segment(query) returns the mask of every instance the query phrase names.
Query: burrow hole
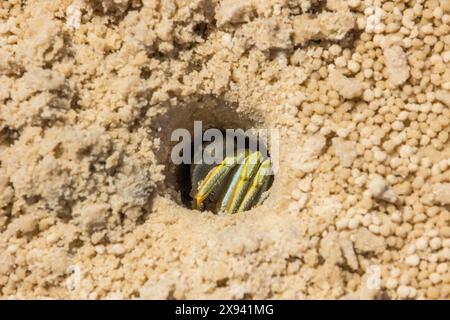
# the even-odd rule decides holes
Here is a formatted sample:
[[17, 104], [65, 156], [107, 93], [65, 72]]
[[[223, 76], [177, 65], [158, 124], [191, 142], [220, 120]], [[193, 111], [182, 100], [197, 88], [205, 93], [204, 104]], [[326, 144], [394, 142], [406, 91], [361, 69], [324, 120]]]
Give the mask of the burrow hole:
[[[234, 129], [237, 135], [241, 132], [257, 131], [265, 128], [261, 115], [251, 112], [244, 112], [239, 110], [236, 105], [214, 96], [201, 96], [193, 101], [173, 107], [168, 107], [167, 112], [155, 119], [154, 124], [161, 138], [161, 146], [158, 156], [160, 163], [165, 163], [165, 174], [164, 186], [160, 189], [164, 195], [169, 197], [179, 205], [186, 208], [193, 208], [193, 173], [192, 163], [175, 164], [172, 159], [172, 149], [182, 141], [171, 141], [172, 132], [177, 129], [184, 129], [190, 133], [191, 141], [184, 141], [184, 150], [189, 149], [192, 161], [195, 153], [194, 142], [197, 134], [202, 134], [209, 129], [217, 129], [225, 135], [227, 129]], [[214, 209], [221, 194], [225, 192], [233, 175], [238, 170], [238, 166], [229, 173], [222, 186], [215, 188], [215, 196], [212, 195], [205, 200], [202, 207], [197, 209], [201, 211], [212, 211], [216, 213]], [[263, 160], [270, 158], [270, 146], [263, 142], [254, 143], [255, 136], [246, 136], [244, 148], [249, 150], [249, 154], [257, 151], [261, 152]], [[268, 180], [267, 191], [273, 185], [274, 175]], [[214, 165], [210, 167], [203, 167], [206, 174]], [[198, 122], [201, 122], [201, 133], [198, 129]], [[249, 180], [248, 189], [252, 184], [253, 180]], [[255, 208], [254, 203], [249, 209]], [[193, 123], [197, 122], [197, 128]], [[264, 196], [269, 195], [266, 191]], [[204, 147], [209, 143], [205, 142]]]

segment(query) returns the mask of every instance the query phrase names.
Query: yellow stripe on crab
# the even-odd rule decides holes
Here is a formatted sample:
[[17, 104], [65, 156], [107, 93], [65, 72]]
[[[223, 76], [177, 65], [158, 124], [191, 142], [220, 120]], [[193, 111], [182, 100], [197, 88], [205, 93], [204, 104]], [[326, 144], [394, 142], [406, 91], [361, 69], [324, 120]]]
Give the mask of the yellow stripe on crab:
[[260, 151], [256, 151], [252, 152], [247, 149], [241, 149], [236, 156], [228, 157], [216, 166], [212, 166], [205, 164], [194, 164], [191, 168], [191, 177], [192, 187], [191, 194], [193, 198], [192, 208], [200, 210], [210, 210], [218, 214], [232, 214], [248, 210], [254, 206], [261, 204], [265, 199], [272, 180], [272, 168], [270, 159], [264, 157]]
[[246, 157], [245, 161], [239, 168], [232, 177], [230, 185], [227, 187], [225, 195], [218, 203], [216, 210], [219, 214], [225, 213], [229, 214], [236, 213], [241, 201], [245, 194], [250, 184], [251, 180], [256, 173], [263, 159], [262, 154], [258, 151], [257, 151]]
[[218, 165], [211, 170], [202, 181], [199, 185], [195, 197], [193, 204], [193, 209], [198, 209], [203, 202], [210, 194], [223, 180], [227, 178], [231, 170], [240, 162], [241, 162], [245, 155], [245, 153], [242, 153], [236, 156], [227, 157]]
[[240, 212], [248, 210], [254, 205], [257, 204], [265, 192], [268, 190], [271, 177], [271, 163], [270, 159], [266, 159], [261, 165], [258, 170], [254, 178], [252, 183], [241, 202], [237, 212]]

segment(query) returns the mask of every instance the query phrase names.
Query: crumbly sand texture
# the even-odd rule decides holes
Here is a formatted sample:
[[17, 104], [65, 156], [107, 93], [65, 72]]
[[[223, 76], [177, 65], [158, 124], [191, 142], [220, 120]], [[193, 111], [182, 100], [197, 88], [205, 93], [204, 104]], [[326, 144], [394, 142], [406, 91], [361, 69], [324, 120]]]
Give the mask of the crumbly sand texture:
[[[379, 0], [41, 0], [9, 0], [0, 2], [0, 298], [142, 298], [294, 299], [305, 298], [346, 299], [450, 299], [450, 65], [450, 0], [383, 1]], [[211, 125], [277, 128], [280, 133], [279, 167], [269, 198], [260, 206], [242, 214], [223, 217], [191, 210], [183, 205], [169, 158], [170, 130], [190, 126], [193, 120], [209, 121]]]

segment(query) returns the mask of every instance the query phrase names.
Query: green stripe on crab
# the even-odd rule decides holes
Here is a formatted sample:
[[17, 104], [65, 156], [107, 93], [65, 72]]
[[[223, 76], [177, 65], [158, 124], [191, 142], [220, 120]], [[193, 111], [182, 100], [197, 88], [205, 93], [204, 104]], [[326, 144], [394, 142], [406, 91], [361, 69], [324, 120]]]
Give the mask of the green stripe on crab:
[[203, 202], [210, 194], [214, 189], [226, 179], [233, 168], [244, 159], [245, 153], [242, 153], [238, 155], [225, 158], [222, 162], [211, 170], [201, 182], [198, 187], [197, 191], [195, 195], [193, 205], [193, 209], [198, 209]]
[[261, 165], [258, 170], [253, 180], [251, 185], [246, 193], [239, 206], [237, 212], [240, 212], [248, 210], [254, 205], [260, 203], [263, 194], [269, 189], [271, 177], [271, 163], [270, 159], [266, 159]]
[[224, 192], [216, 205], [216, 212], [220, 214], [226, 213], [229, 214], [236, 213], [241, 202], [250, 184], [251, 180], [256, 173], [263, 159], [262, 155], [258, 150], [245, 158], [244, 162], [235, 172], [226, 187]]

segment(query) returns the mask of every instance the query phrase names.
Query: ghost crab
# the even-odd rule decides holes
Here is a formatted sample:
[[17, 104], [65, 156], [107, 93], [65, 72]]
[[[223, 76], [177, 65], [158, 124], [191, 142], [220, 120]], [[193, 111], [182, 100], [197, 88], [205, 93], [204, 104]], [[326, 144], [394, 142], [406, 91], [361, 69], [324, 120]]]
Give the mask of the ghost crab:
[[[270, 158], [258, 150], [252, 150], [247, 147], [243, 148], [237, 148], [233, 146], [233, 151], [231, 156], [227, 156], [218, 164], [214, 165], [204, 163], [192, 164], [190, 172], [192, 187], [190, 194], [192, 198], [192, 208], [203, 211], [208, 210], [220, 215], [227, 214], [232, 214], [246, 211], [261, 204], [268, 197], [268, 191], [273, 181], [272, 164]], [[222, 148], [224, 154], [229, 155], [226, 151], [231, 141], [227, 138], [224, 145], [220, 145], [215, 141], [206, 145], [205, 152], [209, 152], [210, 157], [215, 157], [214, 151], [215, 147]]]

